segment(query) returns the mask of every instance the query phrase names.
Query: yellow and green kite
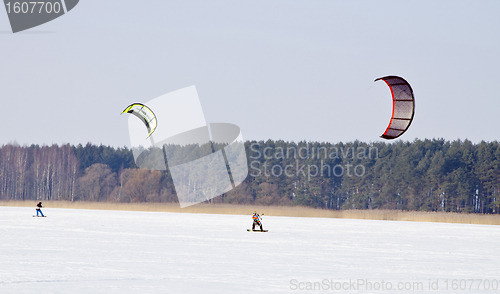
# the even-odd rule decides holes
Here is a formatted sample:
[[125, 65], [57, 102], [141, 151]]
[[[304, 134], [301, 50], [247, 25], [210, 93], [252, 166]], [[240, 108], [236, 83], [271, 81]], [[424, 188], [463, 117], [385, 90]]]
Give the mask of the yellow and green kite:
[[148, 131], [148, 135], [147, 138], [149, 138], [155, 130], [157, 126], [157, 121], [156, 117], [154, 113], [150, 108], [145, 105], [141, 103], [133, 103], [124, 109], [122, 113], [129, 113], [134, 115], [138, 117], [146, 126]]

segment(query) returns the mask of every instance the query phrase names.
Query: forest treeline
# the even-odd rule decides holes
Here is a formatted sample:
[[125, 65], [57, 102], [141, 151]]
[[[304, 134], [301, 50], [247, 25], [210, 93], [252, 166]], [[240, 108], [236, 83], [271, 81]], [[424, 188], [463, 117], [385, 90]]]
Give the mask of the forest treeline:
[[[398, 141], [391, 143], [378, 142], [369, 144], [357, 141], [344, 143], [265, 141], [249, 141], [245, 142], [249, 174], [245, 181], [231, 191], [211, 200], [216, 203], [227, 203], [269, 205], [299, 205], [337, 210], [346, 209], [394, 209], [416, 211], [440, 211], [490, 213], [500, 213], [500, 142], [482, 142], [474, 145], [469, 140], [446, 141], [442, 139], [408, 141]], [[177, 202], [174, 185], [168, 171], [151, 171], [136, 168], [131, 149], [88, 144], [84, 145], [21, 146], [7, 143], [0, 148], [0, 200], [50, 200], [136, 202]]]

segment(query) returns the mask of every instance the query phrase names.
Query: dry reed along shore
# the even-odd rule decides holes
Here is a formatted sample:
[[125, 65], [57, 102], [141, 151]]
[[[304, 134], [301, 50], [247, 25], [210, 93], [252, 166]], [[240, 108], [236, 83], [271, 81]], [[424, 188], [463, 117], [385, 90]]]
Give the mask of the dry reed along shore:
[[[500, 215], [469, 214], [465, 213], [435, 212], [423, 212], [391, 210], [335, 210], [317, 209], [299, 206], [264, 206], [242, 205], [216, 204], [209, 204], [203, 203], [181, 209], [177, 203], [122, 203], [100, 202], [87, 202], [79, 201], [75, 202], [65, 201], [43, 201], [43, 205], [48, 208], [111, 210], [138, 211], [170, 212], [183, 213], [227, 214], [238, 215], [251, 215], [255, 210], [268, 216], [311, 217], [332, 218], [366, 219], [373, 220], [410, 221], [452, 223], [495, 225], [500, 225]], [[33, 207], [33, 211], [38, 201], [0, 201], [0, 206], [27, 207]]]

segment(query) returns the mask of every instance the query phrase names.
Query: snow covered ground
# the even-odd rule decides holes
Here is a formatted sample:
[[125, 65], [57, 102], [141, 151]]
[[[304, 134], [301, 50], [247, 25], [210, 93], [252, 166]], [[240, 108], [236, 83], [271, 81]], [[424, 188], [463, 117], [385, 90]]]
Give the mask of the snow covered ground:
[[376, 293], [431, 292], [500, 293], [500, 226], [381, 221], [315, 218], [301, 218], [264, 216], [263, 224], [268, 233], [254, 233], [245, 231], [251, 224], [251, 216], [82, 210], [44, 208], [47, 218], [33, 218], [34, 208], [0, 207], [0, 293], [280, 293]]

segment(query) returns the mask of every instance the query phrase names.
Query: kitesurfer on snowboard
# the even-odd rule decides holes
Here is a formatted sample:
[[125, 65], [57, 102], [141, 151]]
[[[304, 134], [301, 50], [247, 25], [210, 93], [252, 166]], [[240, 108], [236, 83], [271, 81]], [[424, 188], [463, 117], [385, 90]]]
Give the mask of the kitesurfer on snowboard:
[[37, 216], [38, 217], [40, 213], [42, 217], [44, 217], [43, 212], [42, 213], [41, 209], [43, 206], [42, 207], [42, 202], [39, 202], [36, 206], [38, 207], [36, 208]]
[[252, 226], [252, 230], [254, 230], [256, 225], [260, 226], [260, 230], [263, 231], [263, 227], [261, 222], [261, 218], [258, 213], [257, 214], [255, 210], [252, 216], [253, 222]]

